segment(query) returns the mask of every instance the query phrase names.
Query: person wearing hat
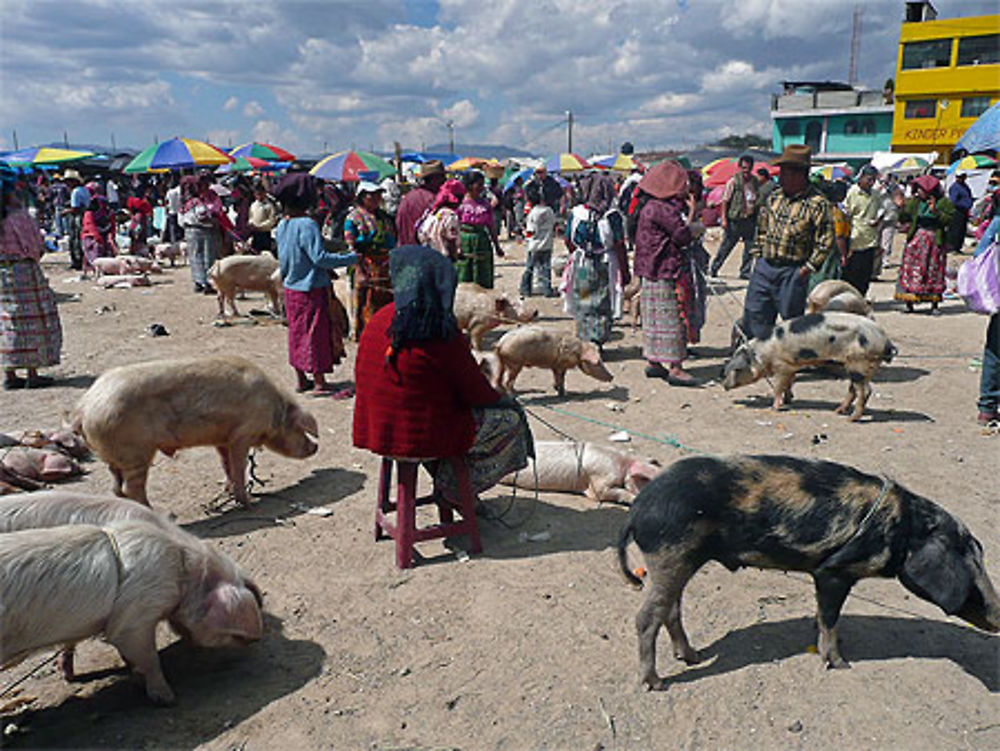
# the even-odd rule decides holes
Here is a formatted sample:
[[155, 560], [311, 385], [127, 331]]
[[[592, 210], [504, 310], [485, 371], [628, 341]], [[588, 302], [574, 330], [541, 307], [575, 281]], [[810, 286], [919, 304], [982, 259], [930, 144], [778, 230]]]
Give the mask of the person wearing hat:
[[856, 183], [849, 188], [844, 203], [844, 209], [851, 225], [848, 250], [842, 271], [842, 279], [853, 285], [862, 296], [867, 295], [874, 268], [875, 255], [879, 246], [879, 236], [878, 231], [883, 200], [882, 192], [874, 187], [878, 172], [874, 166], [867, 164], [860, 170]]
[[358, 185], [355, 204], [347, 214], [344, 224], [344, 239], [348, 249], [358, 254], [358, 264], [355, 270], [354, 282], [355, 296], [355, 341], [359, 340], [365, 326], [374, 314], [382, 307], [392, 301], [392, 291], [389, 273], [389, 251], [396, 245], [391, 219], [381, 209], [383, 190], [375, 182], [361, 181]]
[[286, 174], [276, 185], [275, 193], [283, 208], [284, 215], [275, 230], [288, 329], [289, 363], [296, 372], [298, 393], [310, 391], [319, 396], [338, 396], [338, 392], [327, 383], [326, 376], [345, 355], [342, 321], [335, 320], [333, 308], [342, 313], [332, 292], [330, 270], [356, 264], [356, 254], [333, 254], [324, 249], [319, 225], [308, 213], [317, 200], [315, 179], [302, 171]]
[[[3, 170], [0, 174], [0, 317], [0, 365], [4, 372], [3, 389], [8, 390], [19, 388], [40, 388], [52, 384], [53, 378], [39, 375], [38, 369], [59, 364], [62, 341], [62, 330], [54, 295], [40, 267], [39, 260], [44, 250], [42, 236], [37, 224], [19, 202], [15, 188], [16, 175], [11, 171]], [[26, 369], [26, 378], [19, 377], [16, 371], [20, 368]]]
[[70, 242], [69, 247], [71, 267], [76, 270], [83, 270], [82, 228], [83, 216], [90, 204], [90, 191], [83, 185], [80, 173], [74, 169], [68, 169], [63, 173], [63, 178], [70, 191], [69, 205], [65, 211], [69, 217], [69, 232]]
[[944, 195], [939, 180], [931, 175], [923, 175], [913, 180], [911, 184], [916, 195], [908, 200], [901, 212], [901, 223], [910, 225], [908, 232], [894, 298], [905, 303], [907, 312], [912, 312], [916, 303], [931, 302], [931, 315], [939, 314], [938, 307], [945, 289], [946, 256], [945, 237], [954, 215], [954, 207]]
[[759, 203], [758, 184], [752, 173], [754, 160], [751, 156], [744, 154], [738, 160], [739, 170], [727, 181], [721, 207], [720, 219], [725, 234], [716, 256], [711, 263], [710, 276], [717, 277], [728, 256], [737, 243], [742, 239], [743, 249], [739, 273], [740, 279], [749, 279], [751, 268], [751, 250], [754, 240], [757, 208]]
[[690, 226], [697, 203], [696, 197], [690, 195], [687, 171], [677, 162], [669, 160], [661, 162], [650, 169], [637, 184], [637, 205], [639, 218], [635, 238], [634, 273], [642, 279], [641, 292], [643, 355], [647, 362], [645, 373], [650, 378], [661, 378], [675, 386], [700, 386], [703, 382], [685, 370], [682, 365], [688, 354], [687, 343], [697, 343], [700, 335], [690, 257], [686, 251], [694, 237]]
[[804, 312], [810, 274], [819, 270], [835, 246], [834, 226], [829, 202], [809, 180], [811, 149], [806, 145], [794, 144], [786, 146], [781, 156], [771, 163], [779, 167], [779, 190], [773, 191], [758, 213], [756, 241], [752, 254], [757, 258], [746, 293], [743, 319], [740, 327], [746, 335], [759, 339], [769, 338], [779, 313], [784, 320], [801, 316]]
[[967, 183], [967, 173], [963, 171], [957, 171], [954, 181], [948, 192], [948, 197], [952, 204], [955, 211], [946, 235], [946, 246], [949, 251], [960, 251], [964, 244], [969, 217], [973, 204], [972, 192]]
[[417, 244], [417, 225], [434, 202], [441, 185], [446, 181], [445, 165], [439, 160], [431, 160], [421, 165], [419, 172], [419, 184], [400, 200], [396, 216], [396, 237], [400, 245]]

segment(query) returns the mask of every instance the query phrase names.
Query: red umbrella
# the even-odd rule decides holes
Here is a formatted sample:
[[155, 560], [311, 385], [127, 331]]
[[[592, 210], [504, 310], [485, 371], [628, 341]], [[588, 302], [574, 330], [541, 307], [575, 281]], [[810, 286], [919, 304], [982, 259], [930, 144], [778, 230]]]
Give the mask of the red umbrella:
[[[739, 169], [738, 157], [734, 157], [716, 161], [703, 170], [705, 186], [710, 188], [725, 184]], [[779, 173], [779, 168], [762, 161], [756, 161], [752, 167], [752, 173], [756, 174], [757, 170], [762, 167], [768, 170], [769, 175], [773, 176]]]

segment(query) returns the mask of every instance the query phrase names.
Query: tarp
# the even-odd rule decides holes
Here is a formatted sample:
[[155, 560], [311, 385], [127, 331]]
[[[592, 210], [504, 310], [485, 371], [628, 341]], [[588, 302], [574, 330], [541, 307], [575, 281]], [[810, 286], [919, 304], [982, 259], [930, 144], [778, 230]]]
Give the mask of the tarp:
[[1000, 150], [1000, 100], [983, 113], [968, 129], [956, 144], [955, 149], [963, 149], [969, 153]]

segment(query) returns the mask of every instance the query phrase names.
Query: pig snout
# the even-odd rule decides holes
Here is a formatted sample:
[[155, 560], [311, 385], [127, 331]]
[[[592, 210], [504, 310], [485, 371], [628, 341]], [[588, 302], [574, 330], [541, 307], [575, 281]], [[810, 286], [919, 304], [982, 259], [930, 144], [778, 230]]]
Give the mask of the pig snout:
[[314, 416], [296, 405], [292, 405], [288, 411], [283, 426], [271, 436], [266, 445], [277, 453], [293, 458], [306, 458], [315, 454], [318, 450], [318, 444], [314, 439], [319, 436], [318, 425]]
[[600, 360], [595, 363], [582, 360], [579, 367], [585, 374], [603, 382], [609, 382], [613, 381], [613, 375]]
[[220, 583], [205, 594], [204, 604], [204, 617], [192, 622], [174, 624], [192, 643], [204, 647], [217, 647], [242, 646], [261, 639], [263, 632], [263, 619], [257, 599], [249, 588], [231, 583]]

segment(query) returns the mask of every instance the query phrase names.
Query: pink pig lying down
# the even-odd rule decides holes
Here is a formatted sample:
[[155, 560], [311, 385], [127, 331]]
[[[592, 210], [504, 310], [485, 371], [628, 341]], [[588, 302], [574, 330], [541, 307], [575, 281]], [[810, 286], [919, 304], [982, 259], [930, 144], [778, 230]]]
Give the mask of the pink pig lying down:
[[583, 493], [592, 499], [601, 502], [631, 503], [637, 493], [663, 470], [654, 459], [644, 460], [620, 451], [586, 442], [536, 441], [534, 467], [530, 458], [528, 468], [502, 478], [500, 483], [530, 490], [535, 489], [535, 471], [539, 490]]
[[184, 448], [195, 446], [216, 446], [227, 478], [227, 489], [242, 505], [250, 504], [245, 479], [249, 449], [262, 445], [286, 457], [307, 458], [317, 452], [318, 427], [315, 418], [278, 387], [253, 363], [233, 355], [151, 361], [114, 368], [101, 375], [81, 398], [73, 414], [73, 429], [82, 434], [93, 451], [108, 464], [115, 481], [115, 493], [148, 505], [146, 483], [149, 467], [158, 450], [169, 456]]
[[156, 648], [156, 625], [168, 619], [176, 631], [196, 645], [207, 647], [237, 646], [262, 638], [263, 627], [258, 596], [234, 575], [234, 564], [190, 534], [127, 518], [100, 525], [76, 524], [0, 534], [0, 666], [7, 667], [46, 647], [70, 645], [98, 634], [115, 647], [144, 685], [148, 698], [156, 703], [170, 704], [175, 697], [163, 674]]

